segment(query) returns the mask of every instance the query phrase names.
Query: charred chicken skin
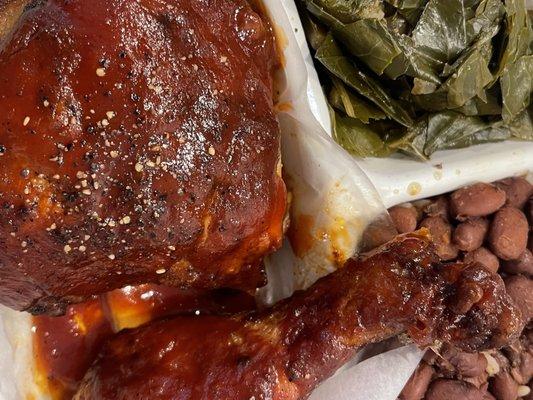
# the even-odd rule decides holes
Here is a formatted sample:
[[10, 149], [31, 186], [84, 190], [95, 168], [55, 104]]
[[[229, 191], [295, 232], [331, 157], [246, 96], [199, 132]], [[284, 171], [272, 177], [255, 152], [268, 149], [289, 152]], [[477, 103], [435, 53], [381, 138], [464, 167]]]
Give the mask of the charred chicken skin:
[[285, 188], [281, 177], [279, 126], [273, 110], [273, 70], [279, 65], [274, 38], [267, 21], [244, 0], [0, 0], [0, 218], [0, 304], [35, 313], [61, 314], [68, 303], [126, 285], [151, 282], [175, 286], [201, 288], [231, 287], [249, 290], [263, 284], [261, 257], [280, 245], [286, 203]]
[[421, 347], [437, 340], [449, 342], [467, 350], [497, 347], [518, 334], [522, 325], [519, 313], [507, 295], [502, 280], [477, 264], [458, 264], [444, 265], [438, 262], [432, 245], [426, 237], [412, 234], [398, 238], [361, 261], [350, 260], [345, 267], [319, 281], [307, 291], [299, 293], [269, 310], [230, 317], [202, 316], [185, 316], [155, 322], [144, 327], [122, 333], [109, 341], [87, 374], [75, 398], [79, 400], [185, 399], [194, 400], [259, 399], [288, 400], [305, 399], [318, 384], [354, 355], [359, 347], [406, 331]]

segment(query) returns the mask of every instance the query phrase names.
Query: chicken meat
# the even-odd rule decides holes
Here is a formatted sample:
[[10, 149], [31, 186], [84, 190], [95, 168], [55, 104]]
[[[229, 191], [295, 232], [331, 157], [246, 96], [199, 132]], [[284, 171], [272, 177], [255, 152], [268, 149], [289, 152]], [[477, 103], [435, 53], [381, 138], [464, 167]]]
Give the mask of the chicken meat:
[[279, 125], [273, 108], [274, 96], [273, 74], [279, 65], [275, 39], [268, 21], [259, 8], [243, 0], [0, 0], [0, 211], [0, 304], [38, 314], [61, 314], [68, 303], [81, 301], [89, 296], [131, 284], [152, 283], [195, 288], [232, 287], [251, 291], [264, 283], [261, 258], [281, 245], [287, 193], [281, 176]]
[[476, 350], [501, 346], [519, 334], [523, 324], [520, 314], [506, 293], [502, 279], [477, 264], [440, 264], [430, 241], [421, 234], [411, 234], [396, 239], [361, 261], [350, 260], [345, 267], [318, 281], [315, 285], [268, 310], [231, 316], [183, 316], [155, 322], [143, 327], [121, 333], [106, 344], [99, 357], [87, 373], [76, 396], [75, 400], [131, 400], [138, 399], [161, 400], [248, 400], [252, 399], [291, 400], [305, 399], [317, 385], [353, 356], [361, 346], [405, 332], [419, 345], [426, 346], [438, 340], [452, 343], [466, 350]]

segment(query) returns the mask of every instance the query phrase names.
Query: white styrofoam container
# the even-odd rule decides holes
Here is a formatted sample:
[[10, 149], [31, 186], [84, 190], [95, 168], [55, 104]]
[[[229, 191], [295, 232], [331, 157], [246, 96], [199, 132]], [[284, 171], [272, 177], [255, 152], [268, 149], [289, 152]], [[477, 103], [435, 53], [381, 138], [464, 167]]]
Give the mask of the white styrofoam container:
[[[439, 152], [426, 164], [398, 156], [386, 159], [357, 159], [353, 166], [359, 165], [370, 179], [387, 207], [404, 202], [443, 193], [475, 181], [490, 181], [512, 175], [521, 174], [533, 169], [533, 143], [506, 142], [472, 147], [467, 149]], [[414, 347], [405, 347], [368, 359], [363, 363], [346, 368], [324, 384], [312, 395], [311, 400], [394, 400], [420, 359], [422, 353]], [[330, 122], [327, 107], [293, 0], [264, 0], [275, 24], [282, 30], [287, 41], [285, 51], [287, 75], [295, 79], [289, 83], [291, 92], [298, 97], [290, 99], [301, 114], [308, 110], [309, 119], [316, 119], [326, 133], [330, 133]], [[20, 314], [9, 310], [3, 310], [0, 325], [0, 399], [19, 400], [23, 391], [33, 385], [27, 363], [31, 358], [31, 347], [28, 343], [31, 321]], [[369, 210], [353, 210], [352, 214], [362, 213], [370, 214]], [[360, 187], [367, 186], [367, 179], [359, 179]], [[354, 208], [361, 208], [359, 202]], [[35, 398], [48, 398], [44, 395]], [[351, 175], [349, 168], [345, 173]], [[353, 175], [359, 177], [354, 170]]]

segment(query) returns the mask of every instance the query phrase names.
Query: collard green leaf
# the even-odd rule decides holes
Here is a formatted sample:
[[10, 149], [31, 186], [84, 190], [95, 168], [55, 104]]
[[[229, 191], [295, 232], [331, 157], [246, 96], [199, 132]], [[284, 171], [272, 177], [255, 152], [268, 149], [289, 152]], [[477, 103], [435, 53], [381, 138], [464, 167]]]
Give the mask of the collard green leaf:
[[376, 79], [361, 69], [348, 57], [343, 52], [336, 42], [332, 35], [330, 33], [317, 51], [316, 56], [317, 60], [335, 76], [358, 93], [371, 101], [375, 104], [386, 114], [392, 119], [405, 126], [411, 126], [413, 121], [409, 113], [400, 102], [394, 99]]
[[507, 124], [513, 138], [521, 140], [533, 141], [533, 106], [531, 105], [514, 119], [511, 123]]
[[374, 105], [366, 101], [362, 98], [352, 93], [345, 86], [339, 79], [333, 77], [333, 85], [329, 95], [329, 101], [332, 106], [339, 110], [344, 112], [349, 117], [358, 119], [367, 125], [372, 120], [380, 120], [386, 118], [386, 114]]
[[418, 105], [425, 110], [434, 111], [442, 111], [448, 109], [456, 109], [462, 107], [476, 97], [483, 101], [487, 102], [486, 93], [486, 89], [492, 82], [493, 77], [489, 67], [492, 50], [491, 40], [499, 30], [497, 25], [490, 30], [481, 35], [476, 43], [471, 46], [468, 50], [451, 65], [447, 65], [444, 69], [445, 73], [449, 76], [445, 83], [443, 84], [433, 93], [417, 95], [413, 90]]
[[475, 0], [430, 0], [426, 6], [414, 30], [412, 36], [414, 41], [417, 46], [426, 51], [434, 57], [444, 63], [449, 62], [453, 62], [468, 46], [473, 41], [475, 37], [473, 32], [469, 32], [468, 25], [468, 21], [474, 17], [474, 10]]
[[454, 110], [460, 112], [463, 114], [469, 116], [501, 116], [502, 110], [499, 99], [499, 91], [497, 87], [493, 87], [486, 90], [481, 98], [476, 96], [463, 105], [462, 107], [456, 109]]
[[[349, 150], [358, 155], [378, 155], [400, 150], [420, 159], [427, 159], [435, 151], [515, 138], [533, 140], [533, 107], [531, 103], [533, 88], [533, 36], [532, 19], [527, 13], [525, 0], [300, 0], [319, 22], [328, 28], [329, 33], [317, 50], [317, 60], [325, 67], [319, 71], [327, 75], [326, 83], [330, 102], [338, 111], [336, 117], [336, 138]], [[369, 7], [365, 16], [363, 7]]]
[[311, 48], [316, 51], [320, 46], [323, 41], [327, 35], [328, 32], [326, 28], [315, 21], [311, 17], [308, 13], [302, 13], [301, 16], [302, 25], [308, 42]]
[[387, 0], [387, 2], [397, 8], [398, 12], [413, 26], [415, 26], [428, 0]]
[[441, 82], [438, 76], [438, 72], [443, 64], [440, 61], [432, 57], [431, 54], [422, 49], [415, 46], [412, 38], [405, 35], [396, 35], [396, 42], [401, 51], [400, 57], [397, 57], [385, 72], [390, 77], [395, 79], [403, 74], [429, 82], [436, 84], [440, 84]]
[[391, 151], [386, 144], [374, 130], [372, 130], [371, 126], [363, 123], [357, 119], [344, 116], [337, 112], [332, 112], [333, 131], [334, 139], [344, 148], [355, 156], [364, 157], [381, 157], [389, 155]]
[[411, 154], [416, 154], [428, 157], [438, 150], [453, 149], [467, 147], [476, 144], [501, 141], [510, 138], [511, 134], [509, 129], [499, 125], [495, 125], [485, 122], [479, 118], [466, 116], [460, 113], [452, 111], [446, 111], [439, 113], [431, 114], [426, 117], [417, 123], [414, 128], [409, 131], [404, 140], [391, 146], [398, 146], [403, 150]]
[[489, 60], [478, 50], [476, 50], [467, 57], [459, 68], [449, 79], [444, 85], [448, 92], [447, 101], [448, 99], [448, 108], [452, 109], [461, 107], [476, 96], [482, 99], [485, 95], [485, 87], [491, 83], [493, 78], [488, 66]]
[[431, 112], [435, 112], [447, 110], [448, 106], [448, 95], [447, 91], [443, 90], [438, 90], [431, 93], [413, 94], [413, 100], [417, 107], [421, 110]]
[[401, 52], [390, 32], [388, 30], [384, 19], [361, 19], [351, 23], [345, 24], [324, 9], [320, 7], [314, 2], [319, 0], [309, 0], [307, 3], [308, 10], [319, 20], [330, 27], [336, 39], [342, 42], [352, 55], [358, 58], [377, 74], [381, 75], [384, 71]]
[[350, 23], [365, 18], [381, 19], [384, 15], [383, 13], [382, 0], [313, 0], [313, 4], [314, 4], [343, 23]]
[[477, 7], [475, 17], [468, 22], [470, 32], [476, 35], [480, 34], [499, 25], [505, 14], [505, 8], [502, 0], [481, 0]]
[[503, 100], [503, 108], [502, 117], [505, 122], [509, 122], [516, 118], [521, 112], [527, 108], [531, 100], [531, 93], [533, 90], [533, 55], [521, 57], [513, 64], [505, 68], [500, 82]]
[[499, 40], [501, 44], [501, 48], [499, 53], [497, 70], [495, 74], [495, 80], [501, 76], [507, 66], [517, 61], [521, 56], [531, 54], [531, 46], [533, 34], [530, 19], [527, 12], [525, 0], [505, 0], [506, 13], [505, 20], [505, 30], [502, 31]]

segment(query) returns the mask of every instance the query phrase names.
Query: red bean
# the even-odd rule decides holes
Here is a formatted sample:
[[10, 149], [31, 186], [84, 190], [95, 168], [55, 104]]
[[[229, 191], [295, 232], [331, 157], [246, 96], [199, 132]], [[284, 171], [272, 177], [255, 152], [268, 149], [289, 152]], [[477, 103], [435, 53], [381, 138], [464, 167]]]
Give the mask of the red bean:
[[526, 351], [522, 352], [521, 357], [519, 368], [519, 372], [523, 379], [523, 383], [529, 382], [533, 377], [533, 345]]
[[399, 399], [404, 400], [419, 400], [423, 399], [428, 387], [432, 377], [434, 373], [434, 369], [430, 366], [424, 362], [422, 362], [415, 371], [400, 394]]
[[505, 281], [506, 288], [509, 295], [521, 311], [523, 318], [526, 322], [533, 318], [533, 280], [521, 275], [509, 276]]
[[522, 255], [516, 260], [506, 261], [504, 262], [502, 267], [503, 271], [509, 274], [525, 274], [523, 275], [533, 276], [533, 255], [529, 249], [526, 249]]
[[466, 254], [464, 260], [466, 262], [477, 262], [481, 264], [486, 268], [494, 273], [498, 272], [499, 267], [500, 263], [497, 257], [489, 250], [484, 247], [481, 247], [471, 252]]
[[519, 258], [525, 250], [527, 246], [529, 226], [526, 218], [522, 211], [512, 207], [504, 207], [496, 213], [492, 222], [489, 234], [489, 241], [492, 251], [500, 258], [506, 260], [514, 260]]
[[411, 206], [395, 206], [390, 209], [389, 212], [395, 226], [399, 233], [407, 233], [416, 230], [417, 226], [417, 212], [415, 208]]
[[456, 228], [453, 235], [453, 241], [461, 251], [472, 251], [482, 246], [484, 240], [489, 228], [489, 222], [484, 218], [477, 218], [468, 220], [459, 224]]
[[449, 201], [448, 197], [444, 196], [439, 196], [431, 201], [431, 203], [427, 204], [423, 209], [424, 213], [428, 216], [433, 217], [437, 216], [441, 217], [446, 220], [450, 220], [450, 210]]
[[457, 374], [461, 377], [476, 377], [485, 373], [487, 365], [487, 361], [486, 357], [479, 353], [468, 353], [460, 350], [453, 346], [445, 344], [441, 351], [442, 356], [455, 368]]
[[484, 183], [478, 183], [471, 186], [465, 187], [453, 192], [450, 198], [451, 211], [453, 216], [460, 220], [464, 220], [468, 217], [480, 217], [489, 215], [495, 212], [505, 204], [506, 199], [506, 195], [504, 191], [492, 185]]
[[514, 178], [507, 178], [502, 180], [495, 183], [496, 186], [506, 192], [506, 198], [507, 196], [506, 204], [513, 207], [518, 208], [523, 208], [529, 198], [533, 193], [533, 186], [525, 178], [521, 177], [516, 177]]
[[517, 382], [513, 379], [509, 372], [504, 370], [499, 373], [493, 378], [490, 386], [490, 390], [493, 395], [499, 400], [517, 400], [518, 396], [518, 386]]
[[486, 392], [483, 391], [468, 383], [459, 380], [439, 379], [432, 383], [426, 395], [425, 400], [483, 400]]
[[531, 197], [530, 197], [526, 205], [526, 214], [530, 224], [533, 225], [533, 196]]
[[434, 217], [427, 217], [421, 222], [420, 227], [428, 229], [437, 248], [436, 252], [442, 260], [450, 260], [456, 258], [458, 254], [458, 250], [456, 246], [451, 243], [452, 228], [450, 224], [440, 216], [436, 216]]

